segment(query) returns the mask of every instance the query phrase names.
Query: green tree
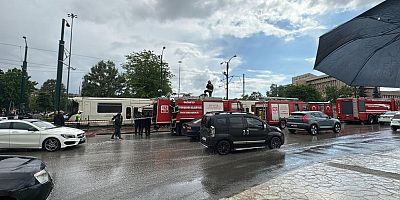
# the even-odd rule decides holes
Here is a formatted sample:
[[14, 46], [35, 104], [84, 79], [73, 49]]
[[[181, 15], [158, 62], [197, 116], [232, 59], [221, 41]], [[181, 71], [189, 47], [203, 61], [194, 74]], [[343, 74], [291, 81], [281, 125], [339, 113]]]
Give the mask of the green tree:
[[51, 94], [50, 94], [46, 92], [40, 91], [42, 92], [39, 92], [37, 97], [36, 100], [36, 104], [38, 108], [39, 111], [48, 111], [53, 110], [54, 101]]
[[[8, 70], [4, 72], [4, 71], [0, 69], [0, 109], [4, 108], [4, 109], [8, 110], [10, 105], [14, 104], [17, 109], [20, 102], [21, 103], [20, 95], [21, 87], [22, 72], [20, 69], [14, 68], [12, 69], [8, 69]], [[34, 81], [30, 81], [31, 76], [28, 76], [27, 79], [25, 89], [24, 100], [25, 98], [25, 106], [27, 107], [29, 106], [28, 102], [31, 95], [35, 90], [35, 85], [37, 85], [38, 84]]]
[[339, 98], [352, 97], [353, 93], [351, 87], [345, 86], [343, 86], [339, 88], [332, 86], [325, 88], [325, 100], [328, 101], [332, 102], [336, 102], [337, 98]]
[[115, 65], [112, 61], [101, 61], [94, 65], [91, 69], [89, 73], [84, 76], [82, 87], [82, 96], [97, 97], [113, 97], [120, 96], [122, 92], [123, 86], [123, 77], [119, 74], [118, 70]]
[[366, 90], [364, 86], [360, 86], [360, 88], [359, 86], [357, 92], [359, 97], [367, 97], [366, 92]]
[[[37, 104], [40, 111], [47, 111], [54, 110], [55, 92], [56, 84], [56, 80], [54, 79], [47, 79], [43, 84], [39, 90], [38, 96], [37, 96], [36, 100], [36, 104]], [[61, 99], [60, 104], [62, 109], [66, 104], [67, 98], [65, 86], [61, 83]]]
[[253, 92], [249, 95], [245, 95], [241, 98], [244, 100], [256, 100], [263, 99], [264, 97], [258, 90], [257, 92], [255, 91]]
[[126, 56], [127, 61], [123, 67], [126, 71], [124, 76], [126, 81], [126, 89], [124, 95], [129, 96], [145, 98], [152, 98], [161, 96], [167, 96], [172, 93], [172, 89], [170, 80], [172, 76], [167, 62], [163, 61], [162, 69], [163, 73], [162, 72], [163, 85], [160, 91], [160, 74], [161, 76], [160, 67], [161, 61], [159, 57], [151, 51], [145, 50], [141, 52], [134, 52]]
[[293, 98], [297, 98], [302, 101], [310, 102], [315, 101], [321, 101], [322, 99], [321, 95], [314, 87], [307, 85], [287, 85], [285, 89], [285, 97]]
[[276, 84], [271, 84], [270, 89], [270, 91], [267, 91], [266, 95], [269, 97], [285, 97], [286, 95], [286, 86], [279, 85], [279, 86]]

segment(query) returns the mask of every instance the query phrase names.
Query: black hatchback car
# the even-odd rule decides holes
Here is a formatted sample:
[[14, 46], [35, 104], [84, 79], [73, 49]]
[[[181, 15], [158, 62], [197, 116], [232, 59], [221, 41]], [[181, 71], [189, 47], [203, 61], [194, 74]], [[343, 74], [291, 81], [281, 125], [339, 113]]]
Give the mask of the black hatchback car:
[[339, 133], [341, 130], [341, 124], [339, 120], [334, 118], [331, 118], [325, 114], [319, 111], [302, 111], [300, 112], [293, 112], [289, 117], [287, 120], [287, 127], [290, 133], [295, 133], [297, 129], [298, 130], [307, 130], [311, 135], [315, 135], [319, 133], [320, 130], [332, 130], [336, 133]]
[[40, 160], [36, 158], [32, 157], [10, 156], [0, 156], [0, 199], [9, 200], [46, 200], [53, 188], [53, 183], [44, 163]]
[[233, 150], [241, 150], [257, 148], [263, 148], [268, 147], [272, 149], [279, 148], [284, 142], [284, 135], [279, 128], [270, 126], [256, 116], [246, 113], [237, 113], [217, 112], [215, 113], [209, 113], [203, 116], [201, 123], [200, 136], [200, 142], [206, 147], [217, 151], [219, 154], [224, 155], [229, 153]]

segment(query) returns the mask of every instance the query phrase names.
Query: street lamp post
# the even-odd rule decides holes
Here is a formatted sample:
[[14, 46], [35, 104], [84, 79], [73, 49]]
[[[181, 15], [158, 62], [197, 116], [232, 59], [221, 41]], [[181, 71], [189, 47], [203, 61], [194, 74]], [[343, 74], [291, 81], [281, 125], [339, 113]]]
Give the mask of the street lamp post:
[[178, 99], [180, 96], [180, 70], [182, 61], [178, 61], [179, 65], [178, 74], [179, 79], [178, 80]]
[[221, 62], [221, 65], [225, 63], [226, 63], [226, 73], [224, 73], [226, 77], [226, 99], [229, 99], [229, 64], [231, 60], [232, 59], [238, 56], [235, 55], [233, 56], [227, 61]]
[[159, 93], [160, 91], [160, 96], [162, 96], [163, 80], [163, 53], [166, 48], [164, 45], [162, 48], [162, 50], [160, 58], [160, 86]]
[[76, 17], [78, 16], [72, 13], [69, 13], [68, 16], [69, 17], [71, 18], [71, 25], [70, 36], [69, 53], [68, 71], [67, 78], [67, 85], [66, 92], [67, 96], [66, 107], [67, 112], [68, 110], [68, 105], [69, 89], [70, 72], [71, 67], [71, 63], [72, 47], [72, 40], [73, 26], [74, 18], [78, 18]]
[[64, 30], [65, 26], [69, 27], [68, 21], [67, 23], [65, 19], [62, 19], [61, 36], [61, 37], [59, 41], [58, 60], [57, 69], [57, 77], [56, 82], [55, 97], [54, 101], [55, 101], [54, 105], [55, 107], [55, 111], [60, 111], [60, 99], [61, 93], [62, 73], [63, 68], [64, 52], [64, 43], [65, 45], [64, 38]]
[[27, 77], [27, 52], [28, 48], [27, 44], [27, 40], [26, 36], [23, 36], [23, 38], [25, 42], [25, 52], [24, 59], [22, 67], [21, 82], [20, 106], [20, 111], [23, 115], [25, 112], [25, 92]]

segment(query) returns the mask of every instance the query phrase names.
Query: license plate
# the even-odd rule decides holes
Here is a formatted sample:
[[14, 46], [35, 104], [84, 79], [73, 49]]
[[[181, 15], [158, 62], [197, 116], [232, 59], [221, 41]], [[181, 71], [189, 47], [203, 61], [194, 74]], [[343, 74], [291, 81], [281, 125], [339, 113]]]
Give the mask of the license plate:
[[206, 141], [206, 137], [202, 137], [202, 140]]

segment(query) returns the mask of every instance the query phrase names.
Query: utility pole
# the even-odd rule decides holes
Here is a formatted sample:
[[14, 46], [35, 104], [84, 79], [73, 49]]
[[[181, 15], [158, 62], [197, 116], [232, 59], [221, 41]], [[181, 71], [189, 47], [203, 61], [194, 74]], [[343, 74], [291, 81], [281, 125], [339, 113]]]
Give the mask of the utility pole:
[[76, 17], [78, 16], [72, 13], [71, 13], [67, 15], [69, 16], [67, 17], [71, 17], [71, 25], [70, 36], [69, 53], [68, 71], [67, 78], [67, 82], [66, 91], [67, 97], [66, 106], [66, 110], [68, 113], [69, 106], [68, 108], [69, 100], [68, 101], [69, 93], [69, 86], [70, 74], [71, 64], [72, 46], [72, 40], [73, 26], [74, 18], [78, 18]]
[[245, 74], [243, 74], [243, 93], [242, 97], [246, 96], [245, 95]]
[[179, 65], [178, 74], [179, 79], [178, 80], [178, 99], [180, 96], [180, 76], [181, 72], [180, 74], [181, 69], [180, 71], [182, 61], [178, 61]]
[[27, 54], [28, 48], [27, 43], [26, 36], [23, 36], [23, 38], [25, 42], [25, 52], [24, 59], [22, 67], [21, 82], [20, 105], [19, 109], [20, 108], [19, 112], [23, 114], [25, 113], [25, 105], [26, 101], [25, 96], [25, 90], [27, 78]]
[[164, 45], [162, 48], [162, 50], [160, 58], [160, 90], [159, 88], [160, 97], [162, 96], [163, 80], [163, 53], [166, 48]]
[[222, 62], [220, 63], [221, 65], [225, 63], [226, 63], [226, 73], [224, 73], [226, 77], [226, 99], [229, 99], [229, 64], [231, 60], [232, 59], [238, 56], [235, 55], [233, 56], [227, 61]]
[[61, 93], [62, 73], [63, 69], [64, 51], [64, 43], [65, 45], [64, 38], [64, 28], [65, 26], [69, 27], [69, 25], [64, 18], [63, 20], [62, 18], [61, 37], [61, 38], [59, 41], [58, 60], [57, 71], [57, 75], [55, 93], [55, 104], [54, 102], [55, 107], [55, 111], [60, 111], [60, 105]]

